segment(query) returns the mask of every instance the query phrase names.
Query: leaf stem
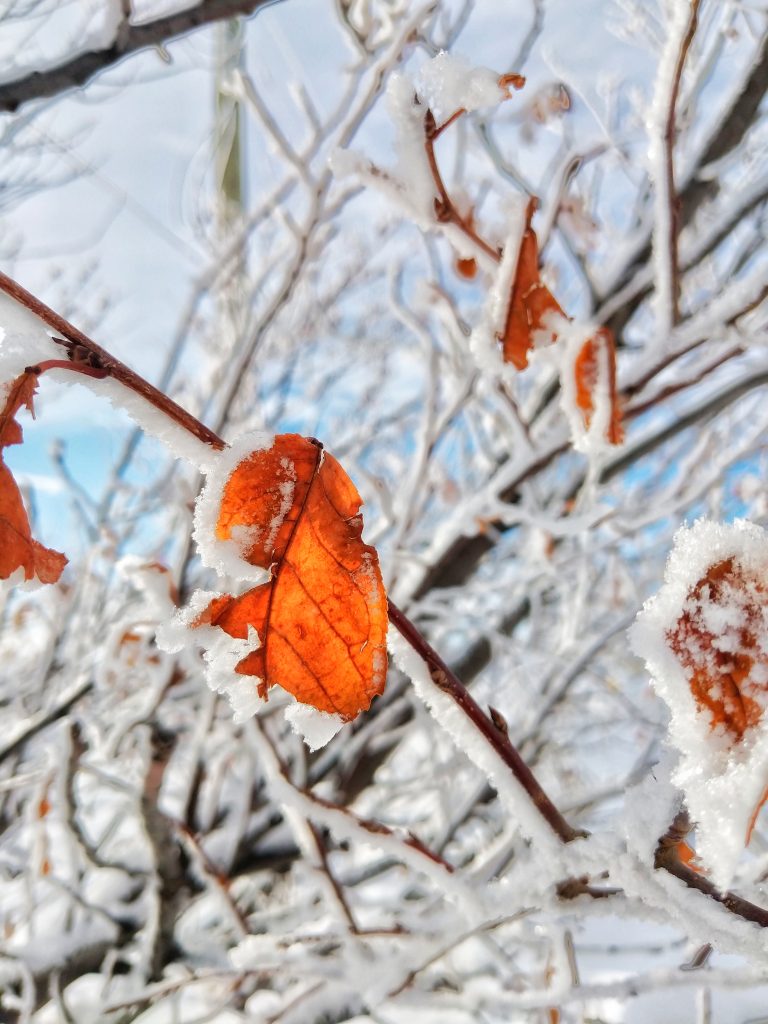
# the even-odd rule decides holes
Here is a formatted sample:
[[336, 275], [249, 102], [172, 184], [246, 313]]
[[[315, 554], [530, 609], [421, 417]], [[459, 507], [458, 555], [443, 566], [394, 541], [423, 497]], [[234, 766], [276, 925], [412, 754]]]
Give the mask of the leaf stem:
[[437, 126], [431, 110], [427, 110], [424, 120], [424, 145], [430, 169], [438, 195], [435, 199], [435, 213], [439, 221], [454, 224], [497, 264], [501, 261], [501, 252], [487, 243], [474, 229], [469, 221], [460, 214], [449, 195], [442, 178], [437, 162], [434, 147], [435, 142], [442, 132], [459, 118], [465, 111], [461, 107], [441, 125]]

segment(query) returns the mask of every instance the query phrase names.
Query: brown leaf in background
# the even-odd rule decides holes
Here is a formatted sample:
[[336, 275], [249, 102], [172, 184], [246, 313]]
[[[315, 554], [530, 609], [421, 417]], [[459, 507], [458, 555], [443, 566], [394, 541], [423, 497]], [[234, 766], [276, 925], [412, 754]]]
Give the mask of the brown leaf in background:
[[623, 430], [621, 420], [621, 412], [617, 396], [615, 347], [612, 332], [607, 328], [601, 328], [585, 342], [575, 360], [574, 369], [576, 388], [576, 404], [583, 414], [584, 424], [588, 428], [591, 422], [595, 405], [595, 389], [599, 386], [600, 368], [599, 363], [602, 356], [606, 361], [607, 378], [606, 385], [608, 389], [611, 406], [610, 420], [607, 427], [606, 438], [611, 444], [620, 445], [623, 440]]
[[504, 361], [512, 363], [520, 371], [528, 365], [528, 353], [532, 349], [535, 332], [543, 328], [546, 317], [550, 314], [564, 315], [562, 308], [540, 279], [537, 237], [531, 226], [531, 221], [536, 205], [535, 200], [531, 200], [528, 206], [525, 229], [521, 240], [513, 285], [503, 332], [499, 339], [502, 343]]

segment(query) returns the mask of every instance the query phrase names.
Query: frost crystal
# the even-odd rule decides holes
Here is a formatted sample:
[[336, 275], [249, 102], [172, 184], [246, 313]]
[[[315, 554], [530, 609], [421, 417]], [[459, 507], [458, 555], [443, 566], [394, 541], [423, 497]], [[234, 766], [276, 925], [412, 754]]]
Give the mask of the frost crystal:
[[745, 520], [724, 525], [702, 520], [677, 532], [666, 570], [664, 587], [645, 606], [630, 634], [631, 647], [645, 660], [657, 690], [671, 710], [669, 737], [682, 756], [671, 778], [684, 791], [689, 812], [697, 825], [697, 851], [718, 886], [727, 888], [768, 784], [768, 730], [764, 714], [768, 706], [768, 621], [764, 583], [768, 569], [768, 533]]
[[499, 75], [490, 69], [473, 67], [466, 59], [443, 51], [422, 67], [417, 78], [418, 95], [432, 110], [439, 123], [459, 109], [470, 111], [496, 105], [504, 99], [506, 94], [499, 84]]

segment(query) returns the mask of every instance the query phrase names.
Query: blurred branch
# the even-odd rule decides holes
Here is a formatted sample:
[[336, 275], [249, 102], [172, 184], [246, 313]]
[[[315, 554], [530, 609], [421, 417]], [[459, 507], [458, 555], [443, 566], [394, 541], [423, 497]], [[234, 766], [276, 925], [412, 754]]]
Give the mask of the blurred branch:
[[32, 100], [51, 97], [84, 84], [101, 71], [119, 62], [132, 53], [149, 47], [162, 45], [175, 38], [214, 22], [238, 16], [247, 16], [280, 0], [204, 0], [195, 6], [139, 25], [123, 22], [111, 44], [101, 49], [87, 51], [61, 64], [43, 71], [35, 71], [0, 85], [0, 111], [15, 111], [23, 104]]

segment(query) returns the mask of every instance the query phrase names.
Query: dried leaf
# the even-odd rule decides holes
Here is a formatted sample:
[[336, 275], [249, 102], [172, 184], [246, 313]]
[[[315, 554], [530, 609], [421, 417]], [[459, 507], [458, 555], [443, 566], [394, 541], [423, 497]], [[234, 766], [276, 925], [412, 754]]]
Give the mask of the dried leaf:
[[272, 570], [272, 580], [237, 597], [226, 596], [215, 599], [193, 624], [217, 626], [234, 638], [247, 639], [250, 627], [257, 631], [261, 646], [241, 660], [235, 669], [239, 674], [259, 677], [258, 692], [264, 697], [271, 686], [280, 685], [300, 701], [348, 720], [369, 707], [372, 698], [383, 691], [386, 665], [387, 604], [375, 550], [361, 541], [360, 495], [340, 465], [318, 442], [294, 434], [278, 435], [269, 449], [255, 451], [237, 466], [224, 487], [216, 532], [220, 540], [238, 539], [246, 562]]
[[[691, 590], [683, 612], [667, 639], [686, 673], [691, 692], [699, 708], [709, 715], [711, 729], [723, 730], [732, 746], [742, 743], [747, 732], [760, 723], [768, 694], [768, 657], [760, 640], [765, 620], [765, 585], [762, 579], [735, 562], [733, 558], [727, 558], [713, 565]], [[749, 844], [760, 810], [768, 799], [767, 786], [755, 806], [746, 828], [745, 843]]]
[[610, 420], [607, 427], [606, 436], [609, 443], [617, 445], [623, 442], [623, 431], [616, 385], [616, 368], [615, 347], [612, 332], [607, 328], [602, 328], [584, 343], [575, 360], [574, 369], [576, 388], [576, 404], [582, 412], [586, 429], [590, 426], [595, 406], [594, 396], [600, 380], [600, 360], [602, 356], [607, 362], [607, 384], [611, 406]]
[[[721, 727], [733, 745], [743, 740], [746, 732], [760, 721], [768, 689], [768, 658], [759, 641], [763, 627], [765, 596], [765, 582], [749, 572], [731, 557], [713, 565], [691, 590], [682, 613], [675, 626], [667, 635], [668, 642], [684, 670], [693, 696], [700, 710], [708, 714], [712, 730]], [[731, 623], [727, 629], [714, 630], [717, 621]]]
[[[528, 365], [528, 353], [533, 348], [534, 334], [545, 326], [545, 319], [551, 314], [564, 315], [563, 310], [540, 279], [537, 237], [531, 226], [531, 221], [536, 203], [533, 199], [528, 206], [525, 229], [521, 240], [514, 280], [503, 333], [499, 338], [502, 343], [504, 361], [512, 363], [520, 371]], [[550, 340], [556, 340], [553, 333]]]
[[510, 89], [520, 90], [525, 86], [526, 78], [518, 73], [510, 72], [501, 75], [498, 80], [498, 85], [505, 93], [505, 98], [511, 98], [511, 94]]
[[22, 429], [15, 419], [16, 414], [24, 407], [34, 416], [33, 398], [37, 387], [37, 375], [29, 373], [23, 373], [11, 383], [8, 389], [4, 408], [0, 414], [0, 448], [22, 443]]
[[9, 385], [4, 406], [0, 414], [0, 579], [7, 579], [19, 568], [23, 568], [25, 580], [29, 580], [36, 576], [42, 583], [52, 583], [58, 580], [68, 559], [62, 554], [44, 547], [32, 538], [29, 522], [19, 489], [10, 471], [3, 461], [1, 452], [2, 448], [22, 442], [22, 430], [15, 417], [20, 408], [27, 408], [34, 416], [33, 399], [37, 384], [37, 375], [30, 373], [24, 373]]

